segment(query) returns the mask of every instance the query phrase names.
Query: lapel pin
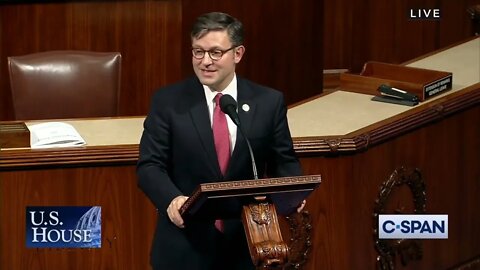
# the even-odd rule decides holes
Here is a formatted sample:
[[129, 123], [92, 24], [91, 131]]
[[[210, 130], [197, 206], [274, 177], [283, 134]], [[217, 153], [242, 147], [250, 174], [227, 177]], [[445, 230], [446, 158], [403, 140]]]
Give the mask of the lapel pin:
[[245, 112], [248, 112], [250, 110], [250, 106], [248, 104], [244, 104], [243, 103], [242, 108]]

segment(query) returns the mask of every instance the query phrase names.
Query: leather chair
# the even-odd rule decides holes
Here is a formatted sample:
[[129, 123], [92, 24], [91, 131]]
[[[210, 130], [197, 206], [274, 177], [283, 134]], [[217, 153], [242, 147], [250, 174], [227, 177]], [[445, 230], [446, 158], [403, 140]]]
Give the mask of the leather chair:
[[12, 96], [15, 119], [20, 120], [99, 117], [117, 116], [121, 74], [121, 54], [116, 52], [60, 51], [49, 51], [20, 56], [8, 57], [8, 63], [10, 78], [10, 87]]

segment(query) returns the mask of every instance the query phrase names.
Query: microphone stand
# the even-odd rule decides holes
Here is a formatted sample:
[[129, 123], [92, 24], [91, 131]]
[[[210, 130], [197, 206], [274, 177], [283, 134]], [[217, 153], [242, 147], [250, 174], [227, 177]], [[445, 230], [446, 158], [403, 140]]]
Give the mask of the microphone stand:
[[248, 138], [246, 136], [241, 125], [237, 125], [238, 129], [239, 127], [240, 132], [244, 138], [247, 144], [252, 164], [252, 168], [254, 179], [257, 180], [259, 179], [255, 160], [252, 148]]

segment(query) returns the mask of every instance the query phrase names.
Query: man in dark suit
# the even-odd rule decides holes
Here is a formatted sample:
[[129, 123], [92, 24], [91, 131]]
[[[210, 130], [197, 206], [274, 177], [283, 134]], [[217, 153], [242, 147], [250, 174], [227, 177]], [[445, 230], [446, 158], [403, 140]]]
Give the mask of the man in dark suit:
[[243, 26], [238, 20], [227, 14], [215, 12], [200, 16], [195, 23], [191, 32], [192, 48], [192, 63], [196, 76], [157, 91], [153, 97], [150, 111], [145, 121], [140, 147], [140, 157], [138, 163], [139, 186], [158, 209], [158, 221], [151, 252], [151, 264], [154, 269], [177, 270], [254, 269], [247, 247], [244, 230], [240, 221], [241, 204], [236, 198], [214, 207], [217, 212], [234, 218], [224, 220], [220, 228], [213, 218], [195, 218], [185, 224], [178, 210], [199, 184], [207, 182], [253, 179], [252, 166], [246, 142], [231, 119], [223, 120], [227, 134], [227, 146], [220, 146], [216, 117], [215, 102], [218, 93], [231, 95], [237, 102], [240, 121], [251, 144], [260, 176], [277, 177], [301, 175], [301, 167], [295, 155], [286, 116], [286, 108], [282, 93], [236, 76], [235, 67], [241, 60], [245, 51], [243, 44]]

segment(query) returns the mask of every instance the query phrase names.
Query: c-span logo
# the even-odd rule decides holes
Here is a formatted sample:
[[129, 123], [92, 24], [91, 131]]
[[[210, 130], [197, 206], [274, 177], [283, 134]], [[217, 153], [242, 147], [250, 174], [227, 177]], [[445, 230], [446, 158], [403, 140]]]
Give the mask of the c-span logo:
[[379, 239], [448, 239], [448, 215], [379, 215], [379, 222], [378, 226], [379, 230]]
[[26, 207], [26, 246], [29, 248], [101, 248], [101, 206], [59, 206], [57, 207]]

